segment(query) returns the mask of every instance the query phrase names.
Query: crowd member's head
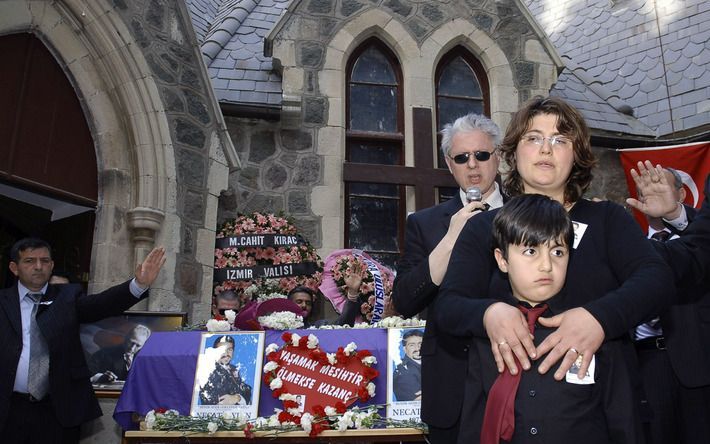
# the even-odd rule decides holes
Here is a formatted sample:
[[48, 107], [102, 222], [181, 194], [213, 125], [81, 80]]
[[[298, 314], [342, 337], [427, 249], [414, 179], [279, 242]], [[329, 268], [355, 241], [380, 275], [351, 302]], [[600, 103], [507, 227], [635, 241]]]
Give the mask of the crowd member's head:
[[402, 346], [404, 350], [406, 356], [415, 361], [418, 362], [421, 360], [421, 346], [423, 339], [423, 335], [422, 331], [418, 330], [410, 330], [405, 332], [402, 338]]
[[484, 199], [493, 192], [495, 179], [498, 172], [499, 162], [497, 147], [500, 141], [500, 131], [497, 125], [487, 117], [476, 114], [469, 114], [457, 119], [452, 124], [447, 124], [441, 132], [442, 136], [441, 149], [448, 167], [460, 188], [465, 191], [468, 187], [479, 187]]
[[232, 359], [234, 351], [235, 343], [234, 339], [230, 336], [225, 335], [218, 338], [213, 344], [213, 349], [220, 349], [222, 353], [218, 359], [218, 363], [224, 365], [229, 364]]
[[573, 241], [573, 225], [563, 205], [547, 196], [536, 194], [524, 194], [516, 197], [507, 202], [496, 215], [493, 222], [493, 245], [495, 258], [501, 271], [507, 273], [513, 295], [516, 299], [527, 302], [533, 305], [545, 301], [560, 292], [565, 280], [570, 248]]
[[151, 334], [151, 330], [144, 325], [138, 323], [131, 331], [128, 336], [126, 336], [124, 344], [126, 354], [134, 355], [138, 353], [143, 347], [145, 343]]
[[9, 268], [13, 274], [17, 277], [20, 283], [30, 290], [34, 292], [40, 291], [49, 280], [54, 266], [51, 254], [51, 248], [49, 244], [41, 239], [33, 238], [25, 238], [16, 242], [11, 248]]
[[666, 177], [667, 182], [673, 186], [674, 197], [677, 202], [683, 203], [686, 197], [686, 191], [683, 184], [682, 178], [679, 172], [675, 169], [668, 167], [664, 168], [664, 173]]
[[213, 302], [212, 306], [213, 316], [218, 316], [216, 315], [224, 316], [227, 310], [231, 310], [238, 312], [242, 306], [242, 299], [232, 290], [226, 290], [213, 297]]
[[521, 109], [514, 114], [500, 148], [501, 155], [511, 168], [504, 181], [504, 188], [507, 194], [514, 196], [525, 193], [538, 193], [547, 195], [561, 202], [570, 203], [576, 202], [588, 188], [592, 180], [592, 170], [597, 161], [591, 149], [589, 130], [582, 115], [576, 109], [557, 97], [536, 97], [525, 103]]
[[298, 286], [289, 291], [288, 296], [289, 301], [290, 300], [299, 306], [303, 312], [303, 316], [304, 320], [309, 318], [312, 312], [315, 299], [315, 292], [311, 289], [307, 287], [303, 286]]

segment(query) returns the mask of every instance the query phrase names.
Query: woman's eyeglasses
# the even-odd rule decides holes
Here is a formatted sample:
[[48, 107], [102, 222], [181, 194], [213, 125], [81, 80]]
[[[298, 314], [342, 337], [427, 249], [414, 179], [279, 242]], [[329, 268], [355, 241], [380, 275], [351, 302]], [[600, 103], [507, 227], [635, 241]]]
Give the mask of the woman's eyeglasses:
[[461, 153], [454, 156], [448, 156], [457, 164], [463, 164], [467, 163], [472, 154], [477, 161], [488, 161], [491, 157], [495, 150], [491, 151], [492, 152], [486, 151], [478, 151]]
[[549, 141], [551, 147], [569, 147], [572, 143], [570, 139], [566, 137], [560, 135], [548, 137], [544, 137], [540, 135], [534, 134], [523, 135], [520, 141], [525, 144], [530, 145], [542, 146], [545, 140]]

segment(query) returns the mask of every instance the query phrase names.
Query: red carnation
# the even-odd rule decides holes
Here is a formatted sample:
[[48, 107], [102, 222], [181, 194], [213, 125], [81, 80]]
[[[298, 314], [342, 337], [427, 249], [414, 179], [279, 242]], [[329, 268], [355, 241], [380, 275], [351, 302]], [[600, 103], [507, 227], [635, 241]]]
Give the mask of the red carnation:
[[282, 353], [276, 351], [268, 354], [267, 355], [267, 360], [275, 362], [278, 362]]
[[290, 400], [284, 400], [283, 402], [284, 408], [288, 409], [289, 408], [296, 408], [298, 407], [298, 403], [296, 401]]
[[278, 419], [280, 423], [291, 422], [292, 422], [294, 416], [285, 411], [281, 411], [278, 415]]
[[361, 402], [362, 401], [367, 401], [370, 397], [369, 393], [366, 387], [360, 387], [360, 388], [358, 391], [358, 396]]
[[320, 405], [315, 405], [313, 408], [313, 412], [316, 417], [324, 417], [326, 416], [324, 407]]
[[167, 412], [167, 408], [161, 407], [155, 409], [155, 413], [163, 414]]
[[265, 384], [270, 384], [274, 377], [272, 374], [273, 373], [267, 373], [263, 375], [263, 380]]
[[282, 387], [274, 390], [273, 389], [272, 396], [275, 398], [279, 398], [285, 391], [286, 390]]
[[282, 338], [287, 344], [291, 344], [292, 338], [292, 334], [289, 332], [285, 332], [282, 334]]
[[307, 349], [308, 337], [304, 336], [299, 339], [298, 348], [303, 349]]
[[346, 405], [341, 401], [338, 401], [334, 406], [337, 412], [341, 414], [345, 413], [347, 409]]
[[368, 380], [372, 380], [379, 376], [379, 371], [371, 367], [365, 367], [363, 370], [363, 374]]
[[246, 438], [253, 439], [255, 436], [254, 431], [253, 433], [254, 425], [251, 423], [246, 423], [248, 424], [244, 427], [243, 432]]
[[368, 350], [364, 349], [356, 352], [356, 356], [360, 359], [362, 359], [369, 356], [372, 356], [371, 352]]

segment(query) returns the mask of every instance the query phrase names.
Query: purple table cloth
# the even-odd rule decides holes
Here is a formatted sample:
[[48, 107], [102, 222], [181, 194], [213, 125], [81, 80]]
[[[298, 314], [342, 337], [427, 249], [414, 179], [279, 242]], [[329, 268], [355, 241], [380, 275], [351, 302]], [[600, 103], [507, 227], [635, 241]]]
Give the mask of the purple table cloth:
[[[139, 426], [131, 420], [134, 413], [144, 416], [148, 411], [158, 408], [176, 409], [181, 415], [189, 415], [191, 399], [200, 344], [201, 332], [154, 332], [135, 359], [116, 407], [113, 416], [117, 423], [125, 430], [135, 430]], [[387, 380], [387, 329], [340, 329], [338, 330], [292, 330], [303, 337], [312, 333], [318, 337], [320, 346], [325, 352], [335, 352], [339, 346], [345, 347], [349, 342], [355, 342], [359, 350], [368, 349], [377, 359], [378, 363], [375, 367], [381, 374], [373, 381], [377, 387], [375, 397], [365, 403], [356, 405], [384, 404], [386, 400]], [[269, 417], [276, 407], [282, 408], [282, 403], [273, 397], [270, 388], [262, 383], [259, 401], [259, 416]], [[276, 343], [280, 347], [283, 343], [281, 331], [266, 331], [264, 344]]]

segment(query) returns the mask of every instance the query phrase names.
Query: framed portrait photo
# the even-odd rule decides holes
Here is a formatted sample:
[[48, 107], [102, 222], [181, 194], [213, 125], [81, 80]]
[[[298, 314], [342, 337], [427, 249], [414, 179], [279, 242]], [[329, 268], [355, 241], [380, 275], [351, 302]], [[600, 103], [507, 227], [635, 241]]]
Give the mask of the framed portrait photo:
[[185, 325], [187, 320], [187, 314], [183, 312], [166, 312], [126, 311], [122, 315], [108, 318], [89, 324], [82, 324], [80, 328], [80, 336], [90, 373], [90, 379], [98, 397], [118, 397], [122, 389], [133, 361], [153, 332], [160, 331], [173, 331]]
[[193, 389], [190, 413], [194, 416], [231, 413], [235, 417], [251, 419], [258, 416], [258, 402], [260, 390], [264, 337], [264, 332], [244, 332], [212, 333], [202, 333]]
[[423, 328], [389, 328], [388, 333], [388, 375], [387, 414], [388, 418], [400, 420], [420, 420], [421, 398], [421, 346], [424, 332]]

